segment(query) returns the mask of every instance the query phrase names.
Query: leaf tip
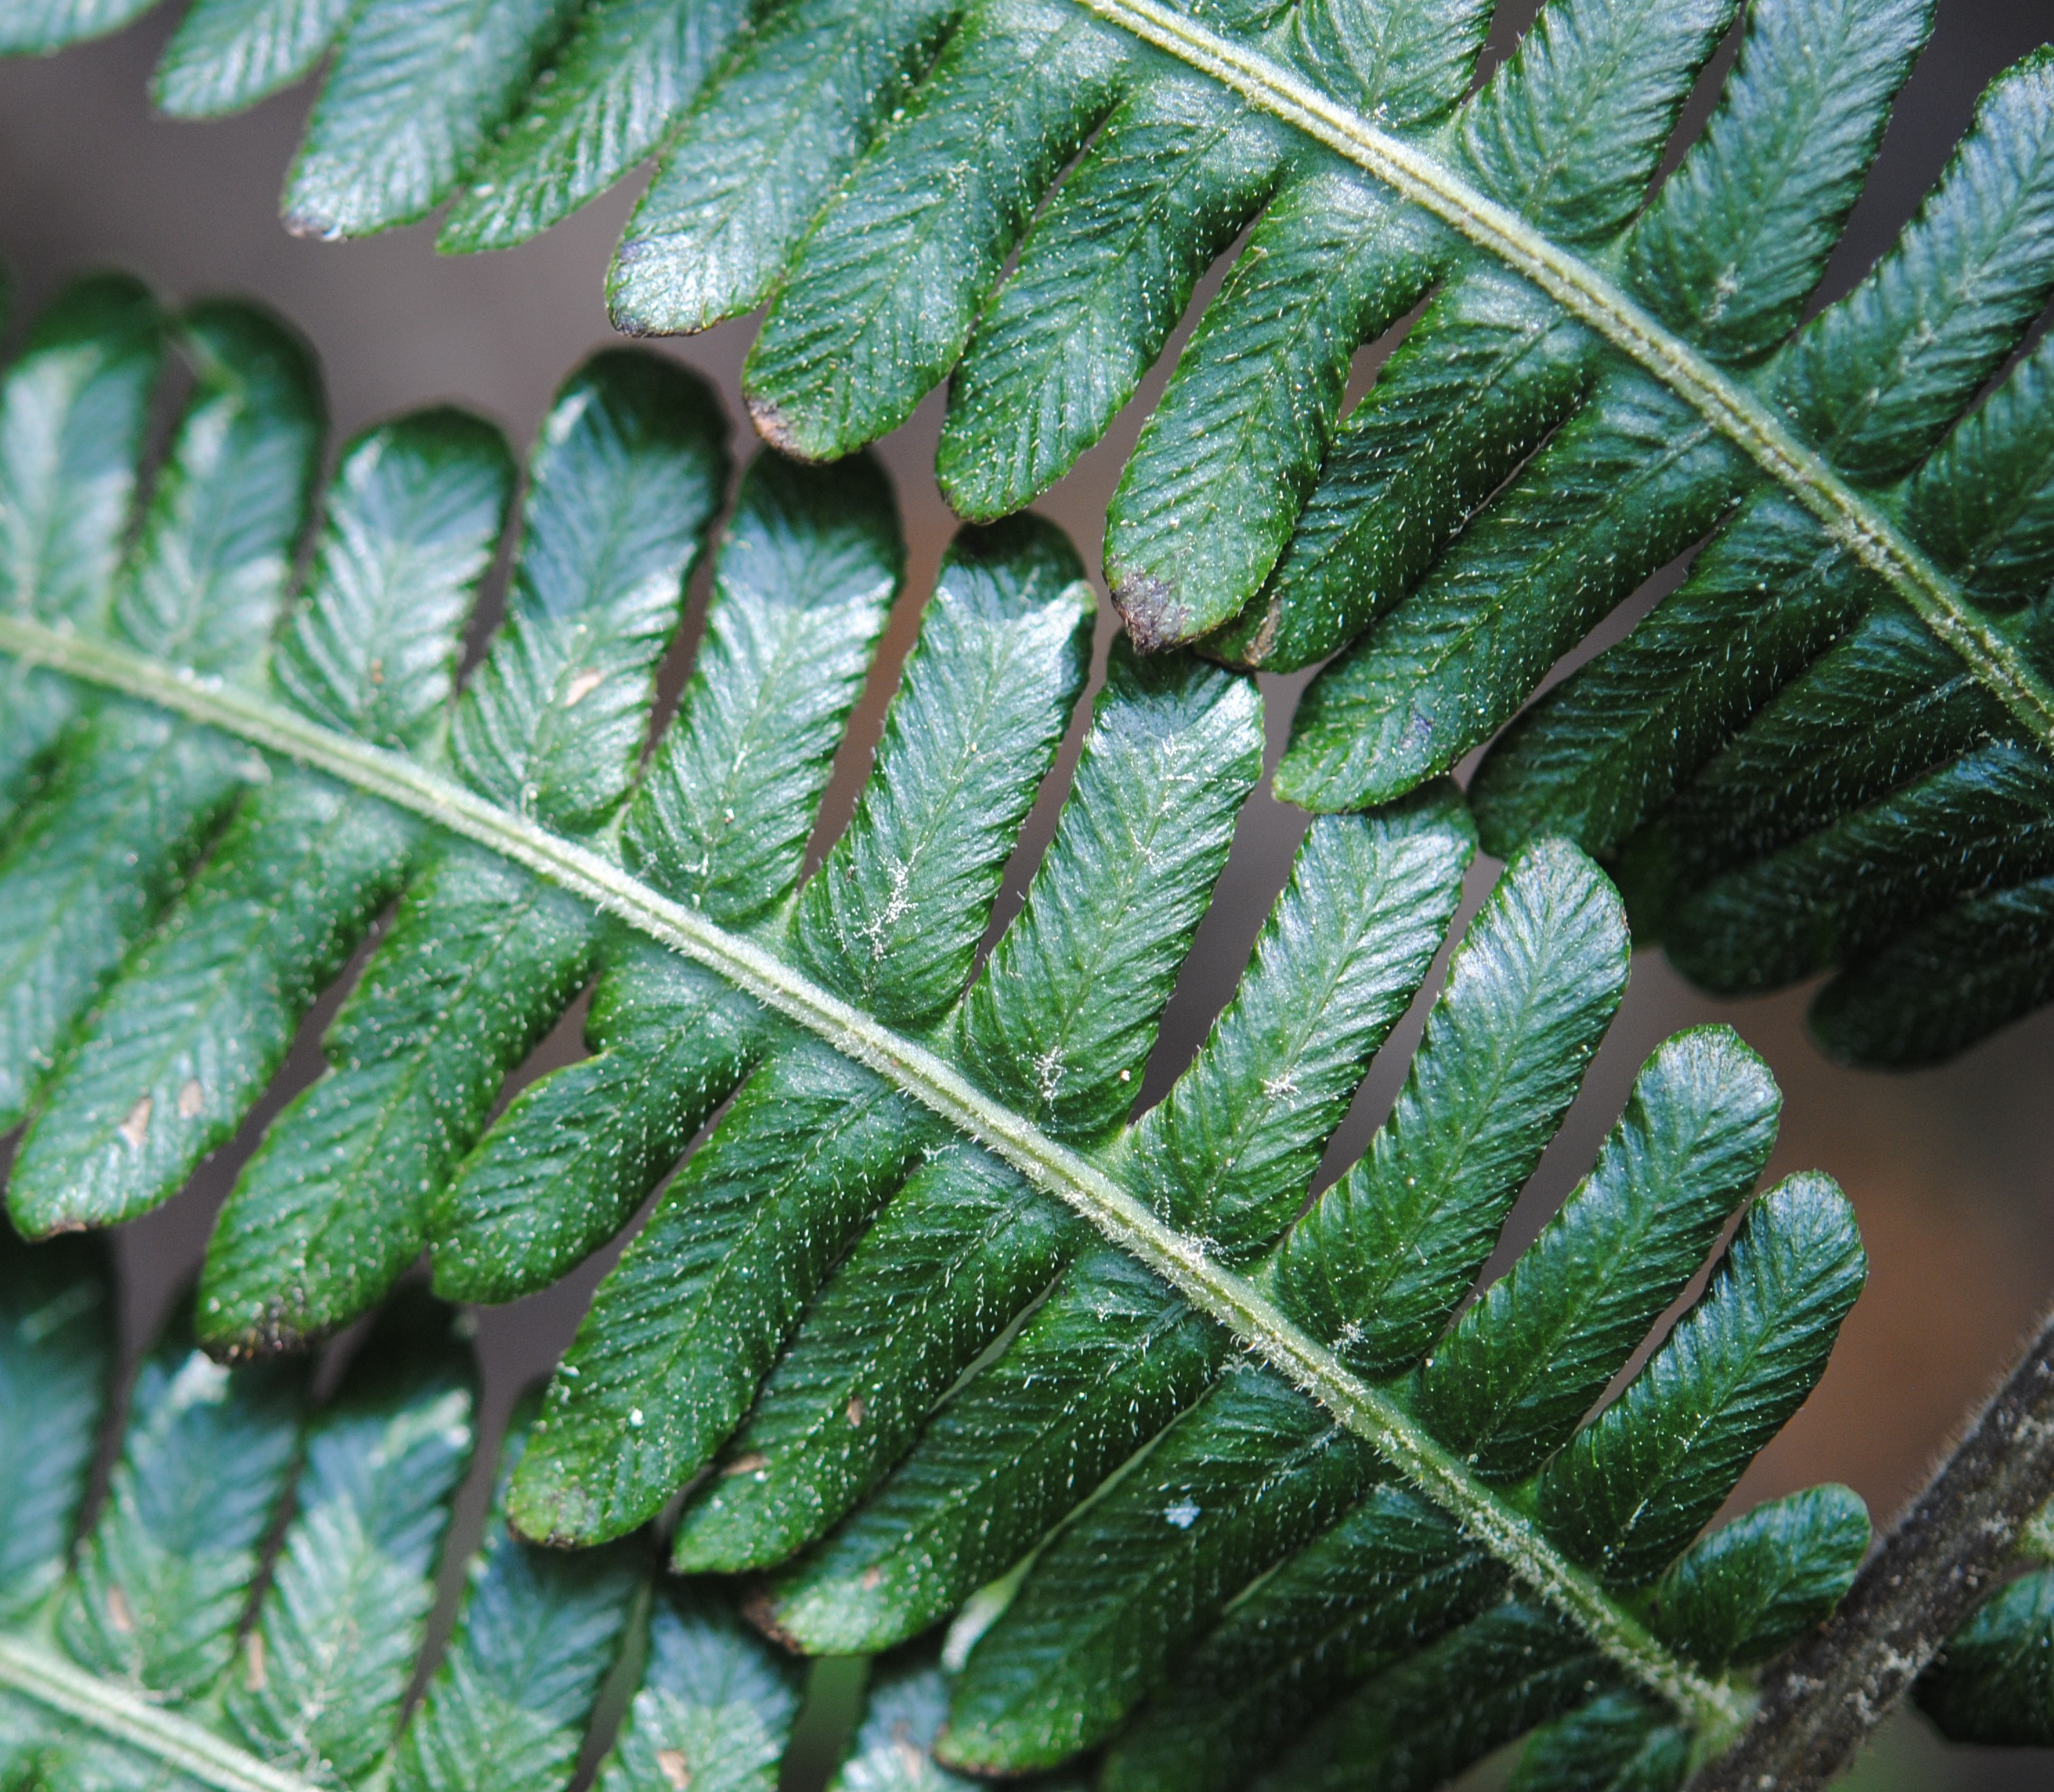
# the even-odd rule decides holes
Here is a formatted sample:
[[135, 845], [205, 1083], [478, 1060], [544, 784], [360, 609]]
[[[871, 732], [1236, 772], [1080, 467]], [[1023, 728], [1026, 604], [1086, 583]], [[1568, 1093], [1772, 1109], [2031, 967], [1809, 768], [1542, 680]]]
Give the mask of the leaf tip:
[[754, 392], [745, 391], [745, 402], [753, 425], [761, 439], [780, 452], [797, 461], [816, 464], [836, 458], [806, 438], [797, 422], [777, 402]]

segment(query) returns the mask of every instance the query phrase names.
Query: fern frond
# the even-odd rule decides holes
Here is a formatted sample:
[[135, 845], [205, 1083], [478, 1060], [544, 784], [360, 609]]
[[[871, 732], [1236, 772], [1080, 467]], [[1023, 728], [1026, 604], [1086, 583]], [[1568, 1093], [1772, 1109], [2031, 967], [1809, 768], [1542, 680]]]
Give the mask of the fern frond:
[[[2054, 675], [2042, 627], [2017, 612], [2046, 582], [1996, 597], [1915, 486], [2054, 289], [2053, 75], [2032, 57], [1993, 85], [1954, 166], [1892, 255], [1847, 300], [1800, 324], [1930, 22], [1931, 0], [1757, 0], [1647, 7], [1627, 0], [1551, 0], [1513, 56], [1470, 92], [1491, 9], [1481, 0], [903, 0], [886, 7], [609, 0], [596, 7], [372, 5], [344, 15], [313, 0], [201, 0], [167, 51], [159, 98], [189, 116], [244, 104], [335, 53], [285, 201], [295, 227], [352, 234], [417, 219], [453, 196], [446, 247], [498, 247], [546, 226], [654, 150], [660, 164], [622, 243], [608, 287], [617, 322], [634, 332], [696, 329], [769, 304], [744, 379], [754, 416], [773, 443], [811, 459], [844, 455], [896, 427], [937, 384], [950, 383], [938, 472], [961, 514], [986, 521], [1025, 506], [1098, 440], [1161, 352], [1202, 270], [1245, 231], [1247, 244], [1180, 356], [1109, 512], [1105, 555], [1115, 601], [1135, 640], [1281, 670], [1337, 657], [1301, 704], [1277, 789], [1321, 809], [1383, 802], [1453, 766], [1513, 719], [1564, 654], [1662, 564], [1702, 546], [1694, 576], [1617, 648], [1556, 691], [1497, 754], [1478, 791], [1493, 846], [1564, 830], [1608, 861], [1864, 617], [1914, 618], [1979, 733], [2015, 743], [2030, 784], [2054, 756]], [[1942, 1057], [2043, 1001], [2054, 985], [2043, 855], [2006, 818], [2017, 777], [1942, 772], [1967, 749], [1952, 739], [1894, 771], [1909, 820], [1871, 794], [1739, 874], [1731, 863], [1677, 873], [1719, 878], [1725, 916], [1672, 931], [1679, 963], [1715, 987], [1781, 979], [1778, 883], [1823, 878], [1870, 915], [1807, 946], [1808, 967], [1847, 971], [1820, 1014], [1828, 1048], [1864, 1062]], [[16, 0], [0, 43], [44, 50], [126, 22], [138, 6]], [[1729, 29], [1740, 49], [1712, 122], [1665, 179], [1657, 176], [1683, 100]], [[1422, 306], [1364, 403], [1340, 416], [1351, 357]], [[1893, 702], [1841, 685], [1834, 697], [1887, 735]], [[1894, 862], [1914, 871], [1919, 901], [1873, 902]], [[1977, 837], [1962, 867], [1932, 842], [1935, 826]]]
[[[627, 1536], [690, 1488], [671, 1550], [681, 1569], [772, 1572], [754, 1613], [806, 1649], [879, 1651], [962, 1613], [943, 1758], [977, 1769], [1054, 1766], [1175, 1703], [1219, 1655], [1277, 1692], [1208, 1743], [1208, 1785], [1332, 1707], [1327, 1736], [1385, 1724], [1455, 1671], [1476, 1715], [1449, 1733], [1456, 1755], [1625, 1688], [1713, 1748], [1740, 1710], [1725, 1672], [1792, 1621], [1777, 1604], [1672, 1632], [1659, 1589], [1742, 1557], [1808, 1612], [1848, 1554], [1837, 1530], [1791, 1524], [1686, 1548], [1814, 1381], [1864, 1271], [1847, 1203], [1824, 1178], [1796, 1176], [1755, 1200], [1779, 1100], [1764, 1065], [1725, 1029], [1682, 1034], [1657, 1050], [1588, 1178], [1511, 1271], [1461, 1311], [1519, 1190], [1557, 1128], [1623, 990], [1628, 940], [1616, 891], [1578, 848], [1551, 839], [1519, 851], [1457, 949], [1404, 1093], [1367, 1157], [1305, 1208], [1320, 1161], [1373, 1054], [1423, 987], [1454, 916], [1475, 835], [1452, 786], [1312, 825], [1234, 997], [1163, 1102], [1132, 1115], [1160, 1015], [1262, 764], [1254, 683], [1191, 656], [1113, 651], [1054, 834], [1018, 912], [978, 963], [1002, 871], [1084, 682], [1090, 597], [1070, 544], [1036, 518], [965, 530], [944, 561], [853, 821], [804, 882], [803, 848], [902, 565], [889, 490], [868, 462], [815, 470], [759, 456], [717, 557], [702, 646], [675, 719], [645, 756], [652, 679], [725, 475], [718, 412], [674, 364], [616, 351], [572, 376], [535, 450], [505, 624], [452, 696], [453, 640], [500, 526], [508, 459], [486, 426], [443, 410], [374, 428], [342, 456], [302, 592], [288, 605], [279, 541], [297, 538], [310, 400], [258, 411], [277, 382], [200, 379], [116, 593], [146, 589], [187, 518], [230, 518], [177, 565], [260, 568], [165, 588], [183, 597], [61, 630], [24, 593], [0, 620], [0, 650], [64, 681], [79, 720], [46, 748], [0, 851], [0, 912], [53, 916], [0, 987], [54, 1042], [7, 1065], [30, 1107], [8, 1195], [16, 1223], [37, 1235], [108, 1222], [160, 1203], [258, 1099], [299, 1018], [396, 892], [397, 911], [325, 1038], [330, 1069], [273, 1120], [222, 1208], [194, 1306], [199, 1337], [232, 1362], [307, 1341], [374, 1307], [423, 1247], [444, 1290], [500, 1299], [544, 1285], [620, 1231], [702, 1124], [730, 1104], [624, 1247], [549, 1388], [503, 1497], [522, 1534], [587, 1546]], [[230, 1697], [229, 1716], [299, 1765], [370, 1746], [405, 1675], [397, 1642], [321, 1696], [343, 1735], [313, 1736], [261, 1685]], [[359, 1514], [353, 1588], [423, 1548], [437, 1468], [423, 1460], [415, 1504]], [[591, 979], [590, 1057], [539, 1080], [486, 1126], [506, 1076]], [[121, 930], [85, 960], [45, 867], [59, 853]], [[1590, 1411], [1739, 1218], [1704, 1294], [1614, 1403]], [[0, 388], [0, 413], [77, 402], [30, 350]], [[330, 1660], [294, 1591], [266, 1660]], [[216, 306], [199, 345], [258, 343], [276, 367], [277, 329]], [[184, 757], [110, 757], [107, 731], [149, 727]], [[104, 827], [170, 790], [180, 830]], [[213, 479], [191, 443], [248, 441]], [[1329, 1773], [1312, 1740], [1289, 1782]], [[184, 763], [228, 768], [190, 797]], [[423, 1731], [421, 1774], [454, 1747]]]
[[[454, 1630], [416, 1704], [401, 1703], [419, 1664], [454, 1496], [474, 1454], [474, 1377], [448, 1310], [409, 1294], [389, 1309], [355, 1351], [337, 1392], [317, 1403], [297, 1365], [221, 1366], [195, 1349], [176, 1317], [144, 1362], [127, 1401], [116, 1468], [96, 1514], [82, 1511], [83, 1476], [58, 1467], [45, 1522], [11, 1533], [0, 1636], [0, 1782], [12, 1787], [207, 1787], [229, 1792], [392, 1786], [409, 1792], [528, 1792], [569, 1786], [608, 1678], [624, 1668], [639, 1677], [630, 1712], [599, 1770], [613, 1792], [673, 1792], [681, 1783], [772, 1792], [800, 1703], [799, 1666], [749, 1632], [724, 1597], [705, 1585], [654, 1589], [646, 1538], [569, 1556], [517, 1541], [496, 1500], [468, 1569]], [[30, 1248], [0, 1238], [0, 1458], [12, 1465], [56, 1443], [60, 1465], [89, 1451], [110, 1389], [112, 1299], [96, 1250], [74, 1244]], [[916, 1657], [880, 1676], [870, 1706], [899, 1727], [891, 1747], [924, 1757], [938, 1676]], [[532, 1424], [532, 1404], [515, 1414], [498, 1472], [502, 1492]], [[844, 1774], [883, 1751], [867, 1733]]]

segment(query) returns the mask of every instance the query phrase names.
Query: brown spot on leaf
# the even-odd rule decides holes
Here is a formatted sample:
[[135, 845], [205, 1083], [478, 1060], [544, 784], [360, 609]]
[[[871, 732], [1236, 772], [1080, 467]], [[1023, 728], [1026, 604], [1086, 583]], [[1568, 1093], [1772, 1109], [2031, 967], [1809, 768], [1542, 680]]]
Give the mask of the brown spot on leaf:
[[565, 707], [574, 707], [604, 681], [604, 674], [597, 669], [588, 669], [578, 674], [570, 683], [565, 692]]
[[859, 1427], [863, 1424], [866, 1411], [865, 1403], [860, 1396], [851, 1399], [846, 1408], [846, 1416], [848, 1422], [852, 1427]]
[[657, 1765], [668, 1784], [678, 1792], [685, 1792], [691, 1777], [685, 1755], [682, 1750], [673, 1748], [658, 1751], [655, 1757]]
[[262, 1692], [266, 1685], [265, 1654], [262, 1636], [260, 1631], [252, 1630], [245, 1637], [245, 1682], [246, 1688], [252, 1692]]
[[334, 219], [317, 212], [293, 210], [281, 212], [281, 221], [288, 233], [294, 236], [325, 241], [340, 241], [346, 234], [344, 226]]
[[743, 1617], [764, 1636], [793, 1654], [804, 1653], [797, 1639], [779, 1622], [774, 1601], [768, 1587], [759, 1582], [742, 1599], [741, 1609]]
[[109, 1622], [116, 1632], [124, 1636], [132, 1634], [136, 1628], [133, 1612], [121, 1589], [117, 1585], [108, 1588], [106, 1605]]
[[769, 1459], [761, 1451], [750, 1451], [736, 1458], [720, 1471], [723, 1477], [730, 1477], [753, 1472], [768, 1466]]
[[188, 1079], [182, 1086], [178, 1097], [177, 1108], [180, 1117], [190, 1120], [199, 1116], [204, 1107], [204, 1091], [202, 1084], [196, 1079]]
[[1164, 581], [1155, 576], [1144, 574], [1117, 577], [1112, 585], [1112, 599], [1135, 648], [1144, 655], [1182, 644], [1188, 634], [1188, 614], [1173, 589]]
[[773, 401], [745, 392], [745, 400], [752, 422], [760, 437], [780, 451], [801, 462], [816, 464], [836, 457], [831, 454], [823, 454], [807, 443], [793, 422]]

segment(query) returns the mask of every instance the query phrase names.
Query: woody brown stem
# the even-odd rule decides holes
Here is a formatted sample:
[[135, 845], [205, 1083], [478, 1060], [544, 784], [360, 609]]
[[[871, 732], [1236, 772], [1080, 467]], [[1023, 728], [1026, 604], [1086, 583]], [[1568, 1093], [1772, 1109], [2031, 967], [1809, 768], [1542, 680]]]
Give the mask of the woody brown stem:
[[1755, 1718], [1735, 1747], [1700, 1771], [1687, 1792], [1808, 1792], [1828, 1785], [1850, 1766], [1863, 1744], [2009, 1568], [2022, 1528], [2054, 1493], [2054, 1317], [2050, 1317], [1966, 1436], [1863, 1571], [1832, 1620], [1769, 1670]]

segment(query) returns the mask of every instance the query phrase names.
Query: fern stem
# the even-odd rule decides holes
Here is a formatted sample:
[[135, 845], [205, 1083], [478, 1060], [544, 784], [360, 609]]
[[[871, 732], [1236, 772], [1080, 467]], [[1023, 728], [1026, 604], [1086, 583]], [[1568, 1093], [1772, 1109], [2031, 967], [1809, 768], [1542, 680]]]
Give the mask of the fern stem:
[[1972, 1428], [1866, 1567], [1829, 1623], [1781, 1661], [1765, 1682], [1757, 1717], [1737, 1747], [1701, 1772], [1687, 1792], [1811, 1792], [1836, 1780], [1930, 1662], [2005, 1572], [2024, 1524], [2054, 1492], [2054, 1317], [2049, 1317]]
[[1662, 325], [1596, 266], [1560, 247], [1433, 156], [1379, 128], [1258, 50], [1225, 37], [1157, 0], [1076, 0], [1077, 4], [1234, 91], [1367, 171], [1525, 278], [1683, 400], [1809, 510], [1832, 538], [1891, 588], [2054, 758], [2054, 691], [2015, 644], [1998, 632], [1894, 525], [1784, 426], [1766, 403]]
[[159, 1707], [120, 1684], [98, 1677], [30, 1643], [0, 1635], [0, 1684], [91, 1726], [101, 1733], [218, 1792], [320, 1792], [312, 1783], [266, 1762], [199, 1724]]
[[1638, 1682], [1680, 1710], [1702, 1738], [1725, 1742], [1739, 1730], [1745, 1713], [1734, 1692], [1697, 1673], [1663, 1646], [1591, 1575], [1567, 1559], [1385, 1393], [1350, 1373], [1335, 1355], [1301, 1330], [1251, 1282], [1209, 1258], [1202, 1245], [1167, 1227], [1096, 1165], [978, 1089], [951, 1063], [821, 988], [757, 941], [726, 930], [639, 881], [616, 862], [503, 809], [425, 765], [325, 728], [245, 689], [183, 673], [114, 647], [0, 615], [0, 651], [151, 703], [312, 767], [510, 859], [714, 971], [927, 1106], [1081, 1215], [1111, 1243], [1162, 1277], [1261, 1358], [1324, 1405]]

